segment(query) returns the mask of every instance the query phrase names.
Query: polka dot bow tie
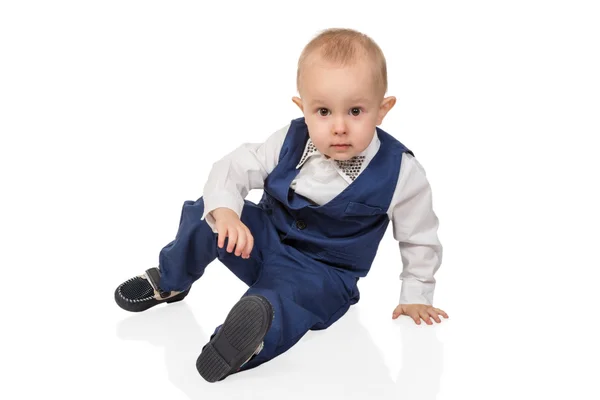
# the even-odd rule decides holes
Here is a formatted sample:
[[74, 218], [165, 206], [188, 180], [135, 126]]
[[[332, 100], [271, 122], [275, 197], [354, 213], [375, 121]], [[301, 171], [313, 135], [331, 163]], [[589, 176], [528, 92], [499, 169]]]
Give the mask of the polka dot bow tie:
[[[339, 160], [333, 160], [336, 164], [340, 171], [350, 178], [353, 182], [361, 171], [362, 165], [365, 159], [365, 156], [356, 156], [350, 159], [341, 161]], [[303, 155], [301, 159], [296, 168], [300, 168], [306, 161], [311, 155], [320, 154], [309, 137], [308, 142]]]

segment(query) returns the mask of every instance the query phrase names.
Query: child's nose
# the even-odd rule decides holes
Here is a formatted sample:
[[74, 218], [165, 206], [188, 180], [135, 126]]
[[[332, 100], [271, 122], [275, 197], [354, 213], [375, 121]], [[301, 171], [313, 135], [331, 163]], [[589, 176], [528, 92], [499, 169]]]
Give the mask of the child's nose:
[[339, 117], [335, 119], [332, 127], [332, 131], [334, 135], [339, 135], [348, 133], [347, 132], [347, 126], [345, 121], [343, 117]]

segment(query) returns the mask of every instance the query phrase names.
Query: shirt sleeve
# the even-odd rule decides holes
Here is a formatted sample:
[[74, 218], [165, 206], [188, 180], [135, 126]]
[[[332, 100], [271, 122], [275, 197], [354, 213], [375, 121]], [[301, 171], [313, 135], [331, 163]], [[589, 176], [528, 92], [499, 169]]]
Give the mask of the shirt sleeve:
[[421, 304], [432, 305], [436, 280], [434, 276], [441, 264], [442, 258], [442, 247], [437, 234], [439, 222], [432, 205], [432, 192], [425, 171], [418, 161], [410, 153], [404, 153], [397, 185], [388, 214], [392, 222], [394, 238], [398, 241], [403, 267], [400, 277], [402, 284], [399, 304]]
[[203, 191], [204, 211], [203, 217], [215, 233], [215, 221], [210, 213], [217, 208], [225, 207], [231, 209], [241, 218], [245, 198], [251, 189], [262, 189], [266, 178], [278, 164], [280, 151], [290, 126], [289, 124], [274, 133], [263, 143], [245, 143], [218, 161], [213, 164]]

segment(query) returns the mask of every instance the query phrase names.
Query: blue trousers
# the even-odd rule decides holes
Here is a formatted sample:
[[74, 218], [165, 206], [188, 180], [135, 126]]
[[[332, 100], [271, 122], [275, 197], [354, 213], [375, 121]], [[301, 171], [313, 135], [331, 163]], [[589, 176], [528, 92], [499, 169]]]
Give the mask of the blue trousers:
[[178, 231], [175, 239], [160, 251], [159, 262], [162, 275], [160, 285], [163, 290], [185, 290], [203, 275], [207, 265], [217, 258], [249, 287], [244, 295], [261, 295], [269, 300], [275, 313], [272, 325], [265, 338], [263, 350], [241, 369], [251, 369], [285, 352], [301, 339], [308, 330], [319, 330], [327, 328], [345, 314], [351, 305], [359, 301], [357, 278], [341, 270], [319, 262], [281, 240], [279, 234], [269, 219], [269, 213], [259, 205], [246, 201], [243, 210], [241, 220], [250, 230], [254, 238], [254, 246], [249, 259], [244, 259], [226, 251], [226, 244], [221, 250], [217, 245], [218, 236], [202, 218], [205, 203], [201, 197], [198, 201], [186, 201], [183, 206]]

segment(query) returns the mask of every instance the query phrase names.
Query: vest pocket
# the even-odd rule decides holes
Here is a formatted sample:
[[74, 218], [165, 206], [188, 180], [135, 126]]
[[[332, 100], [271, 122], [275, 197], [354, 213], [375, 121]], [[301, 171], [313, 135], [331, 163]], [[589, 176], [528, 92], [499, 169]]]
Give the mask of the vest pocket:
[[384, 214], [386, 212], [381, 208], [372, 206], [361, 203], [355, 202], [349, 202], [344, 212], [345, 216], [371, 216], [380, 214]]
[[357, 256], [350, 251], [347, 252], [338, 250], [328, 249], [317, 254], [315, 258], [320, 261], [333, 266], [341, 268], [354, 267], [359, 266], [361, 261]]

